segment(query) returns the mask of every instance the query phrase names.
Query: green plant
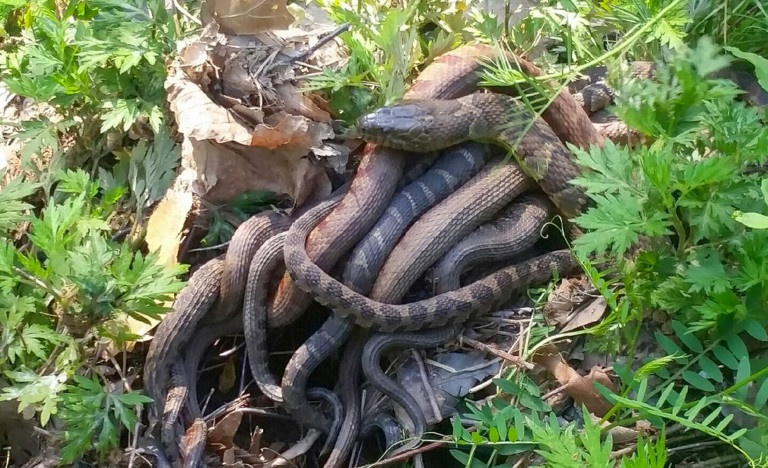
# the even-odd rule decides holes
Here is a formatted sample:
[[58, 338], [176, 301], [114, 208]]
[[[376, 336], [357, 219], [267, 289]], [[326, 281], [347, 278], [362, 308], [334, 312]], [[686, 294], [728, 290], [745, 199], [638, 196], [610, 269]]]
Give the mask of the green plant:
[[[161, 316], [166, 310], [165, 305], [184, 284], [176, 278], [186, 270], [184, 266], [170, 268], [155, 263], [155, 255], [132, 251], [127, 244], [119, 244], [111, 240], [107, 221], [124, 189], [103, 190], [83, 170], [56, 172], [55, 187], [39, 215], [32, 213], [33, 205], [23, 201], [38, 189], [39, 184], [27, 184], [20, 178], [12, 180], [0, 193], [3, 203], [0, 228], [4, 236], [26, 222], [25, 239], [16, 245], [5, 239], [0, 240], [0, 352], [7, 357], [0, 366], [10, 385], [2, 389], [0, 399], [18, 401], [20, 411], [30, 408], [37, 412], [42, 426], [58, 413], [66, 428], [67, 456], [77, 456], [90, 447], [82, 414], [119, 412], [118, 418], [128, 427], [134, 416], [125, 414], [124, 407], [116, 407], [116, 398], [126, 405], [140, 404], [145, 399], [132, 396], [93, 395], [93, 400], [76, 401], [83, 390], [95, 391], [78, 380], [79, 388], [66, 385], [69, 379], [90, 371], [92, 348], [112, 344], [122, 348], [126, 339], [135, 339], [121, 323], [126, 315], [143, 321]], [[102, 453], [113, 446], [115, 429], [101, 425], [95, 448]], [[62, 405], [73, 410], [61, 412]]]
[[441, 0], [415, 0], [404, 2], [383, 1], [317, 0], [337, 24], [350, 23], [350, 30], [340, 36], [349, 51], [349, 58], [340, 69], [327, 68], [315, 75], [308, 77], [305, 90], [324, 90], [329, 96], [331, 106], [345, 122], [351, 123], [361, 114], [375, 107], [395, 102], [404, 96], [407, 81], [416, 69], [455, 47], [463, 40], [469, 40], [477, 36], [488, 39], [500, 37], [501, 30], [494, 15], [485, 12], [481, 6], [470, 7], [471, 2], [464, 3]]
[[[768, 142], [768, 130], [761, 125], [759, 111], [732, 101], [737, 92], [730, 82], [706, 78], [708, 74], [728, 62], [710, 42], [701, 42], [698, 48], [681, 56], [668, 66], [660, 66], [656, 81], [629, 80], [617, 98], [617, 113], [629, 124], [656, 140], [651, 146], [633, 150], [608, 144], [603, 149], [586, 151], [572, 148], [578, 163], [590, 171], [573, 182], [585, 188], [595, 205], [575, 220], [587, 232], [575, 242], [576, 251], [583, 253], [609, 253], [623, 266], [625, 275], [633, 275], [635, 309], [659, 308], [679, 317], [696, 330], [731, 327], [733, 323], [753, 317], [760, 319], [760, 310], [768, 297], [768, 277], [763, 272], [766, 259], [761, 248], [768, 239], [763, 232], [746, 230], [731, 218], [733, 211], [760, 211], [760, 176], [746, 172], [748, 165], [765, 163], [766, 156], [762, 150]], [[672, 244], [664, 244], [640, 255], [636, 262], [626, 262], [620, 257], [642, 235], [650, 237], [672, 235]]]
[[71, 0], [60, 5], [51, 0], [5, 1], [3, 7], [10, 10], [8, 20], [18, 34], [4, 43], [0, 58], [0, 76], [10, 91], [52, 105], [64, 119], [52, 126], [44, 117], [24, 124], [20, 137], [29, 141], [21, 154], [26, 158], [47, 146], [55, 147], [58, 134], [66, 131], [76, 133], [80, 153], [88, 150], [98, 159], [99, 155], [92, 152], [104, 143], [102, 135], [112, 131], [119, 135], [133, 128], [151, 128], [156, 134], [164, 126], [164, 101], [165, 57], [174, 51], [178, 32], [174, 26], [173, 17], [160, 0], [136, 0], [129, 2], [110, 0], [87, 1]]
[[256, 213], [268, 209], [277, 199], [277, 194], [267, 191], [259, 191], [255, 192], [245, 192], [237, 196], [227, 203], [220, 206], [210, 206], [209, 210], [213, 218], [211, 222], [206, 235], [201, 242], [204, 245], [217, 245], [229, 241], [234, 233], [237, 225], [245, 221]]
[[92, 447], [96, 447], [100, 456], [104, 457], [109, 450], [119, 446], [119, 426], [128, 431], [132, 431], [136, 422], [136, 414], [132, 407], [151, 402], [151, 398], [134, 392], [123, 393], [110, 388], [118, 385], [108, 383], [103, 386], [94, 372], [91, 379], [75, 375], [73, 379], [77, 385], [68, 385], [62, 396], [62, 406], [61, 417], [68, 424], [63, 436], [65, 444], [61, 452], [63, 461], [69, 464]]

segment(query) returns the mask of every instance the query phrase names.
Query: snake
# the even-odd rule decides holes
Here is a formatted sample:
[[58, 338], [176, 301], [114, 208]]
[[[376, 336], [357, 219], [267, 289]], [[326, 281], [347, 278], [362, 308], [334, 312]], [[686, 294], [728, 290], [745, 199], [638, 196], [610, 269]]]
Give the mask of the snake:
[[321, 388], [312, 388], [305, 393], [302, 386], [302, 397], [320, 398], [327, 402], [332, 410], [333, 416], [330, 421], [309, 405], [308, 399], [305, 400], [307, 411], [301, 412], [291, 405], [291, 386], [288, 387], [288, 394], [283, 390], [269, 368], [266, 338], [267, 323], [266, 299], [268, 291], [269, 279], [275, 269], [282, 261], [283, 246], [286, 234], [279, 233], [266, 241], [253, 256], [248, 276], [243, 309], [243, 325], [247, 351], [252, 375], [257, 385], [264, 395], [277, 402], [286, 402], [287, 409], [296, 416], [305, 416], [296, 418], [301, 424], [324, 430], [328, 433], [326, 444], [329, 449], [340, 427], [343, 411], [341, 404], [333, 393]]
[[303, 247], [307, 236], [317, 223], [325, 217], [338, 201], [332, 200], [320, 204], [308, 212], [293, 224], [287, 235], [284, 248], [286, 268], [295, 282], [314, 297], [316, 301], [331, 308], [339, 316], [348, 317], [358, 325], [382, 331], [409, 331], [463, 321], [470, 317], [490, 311], [494, 306], [504, 302], [513, 294], [524, 291], [527, 287], [548, 281], [554, 271], [562, 277], [579, 269], [579, 264], [567, 249], [551, 252], [520, 263], [503, 268], [470, 285], [425, 300], [404, 304], [387, 304], [375, 301], [356, 292], [338, 281], [313, 263]]
[[[307, 248], [314, 251], [313, 260], [329, 265], [342, 255], [365, 233], [378, 218], [398, 184], [399, 177], [403, 169], [405, 155], [401, 152], [379, 146], [368, 144], [348, 195], [331, 216], [326, 218], [309, 237]], [[411, 88], [408, 97], [448, 97], [469, 93], [477, 88], [477, 71], [480, 67], [478, 59], [493, 56], [493, 50], [483, 46], [465, 46], [438, 59], [424, 71]], [[270, 315], [285, 317], [284, 323], [289, 323], [301, 307], [286, 308], [284, 304], [294, 304], [297, 296], [300, 303], [307, 303], [312, 298], [286, 281], [285, 275], [270, 309]], [[235, 286], [224, 286], [225, 304], [238, 302], [237, 294], [231, 300], [229, 291], [238, 290], [243, 276], [234, 271], [224, 283]], [[579, 138], [576, 145], [595, 138], [578, 129], [583, 123], [575, 125], [567, 125], [554, 128], [559, 137], [574, 129]], [[573, 109], [576, 105], [575, 101], [559, 97], [550, 106], [559, 109]], [[166, 363], [161, 365], [149, 364], [145, 370], [151, 377], [157, 374], [168, 375]], [[152, 394], [163, 394], [168, 378], [161, 376], [161, 380], [148, 378], [152, 386], [164, 388]], [[230, 247], [232, 257], [243, 263], [250, 253]], [[193, 293], [214, 301], [209, 290], [209, 294]], [[265, 229], [272, 229], [272, 221], [267, 221]], [[178, 334], [172, 325], [168, 335]], [[167, 363], [173, 360], [166, 357], [159, 359]], [[277, 313], [289, 309], [289, 313], [281, 314]], [[212, 284], [216, 282], [212, 280], [203, 283]], [[200, 291], [196, 286], [188, 289]], [[245, 242], [253, 249], [253, 243]], [[165, 333], [158, 329], [160, 337]], [[153, 357], [148, 362], [157, 359]]]
[[212, 308], [219, 296], [219, 289], [224, 263], [219, 257], [204, 264], [191, 275], [187, 285], [175, 299], [172, 312], [166, 315], [157, 328], [146, 357], [143, 377], [144, 387], [149, 397], [153, 399], [152, 410], [155, 418], [159, 419], [166, 401], [166, 394], [171, 376], [171, 367], [179, 358], [184, 347], [192, 338], [198, 324]]
[[385, 412], [381, 411], [375, 413], [371, 416], [365, 418], [361, 424], [360, 433], [360, 439], [364, 439], [370, 437], [376, 430], [380, 431], [383, 436], [384, 448], [387, 449], [395, 445], [400, 440], [400, 426], [394, 418]]
[[[412, 419], [413, 431], [410, 436], [417, 439], [423, 435], [426, 429], [426, 419], [417, 401], [397, 383], [385, 375], [380, 365], [381, 355], [388, 350], [396, 347], [407, 348], [428, 348], [440, 345], [450, 339], [457, 334], [458, 330], [457, 326], [447, 326], [418, 333], [378, 333], [373, 335], [365, 345], [363, 352], [362, 363], [363, 372], [373, 386], [387, 395], [396, 403], [401, 406]], [[398, 448], [396, 452], [409, 448], [411, 444]]]
[[[437, 65], [426, 69], [412, 87], [412, 96], [423, 94], [435, 93], [434, 89], [444, 90], [449, 89], [451, 93], [458, 95], [476, 89], [478, 77], [474, 76], [479, 68], [477, 58], [481, 56], [491, 56], [490, 51], [481, 47], [472, 46], [463, 48], [453, 54], [448, 54], [437, 61]], [[556, 99], [559, 108], [576, 108], [575, 103], [563, 99]], [[598, 136], [587, 136], [578, 140], [583, 146], [596, 141], [600, 141]], [[559, 126], [565, 136], [569, 132], [573, 133], [574, 126]], [[446, 64], [459, 69], [459, 74], [452, 69], [452, 73], [446, 73]], [[345, 278], [348, 282], [356, 276], [347, 274]], [[342, 321], [333, 318], [340, 326], [344, 326]], [[357, 182], [360, 177], [360, 171], [353, 182]], [[362, 171], [362, 177], [366, 176], [367, 171]], [[344, 335], [337, 335], [339, 342]], [[293, 368], [289, 362], [288, 370]], [[308, 355], [305, 353], [301, 353], [297, 356]], [[562, 105], [565, 100], [567, 105]], [[379, 188], [383, 181], [378, 184]], [[370, 182], [367, 178], [363, 180]]]
[[[397, 186], [397, 181], [402, 173], [404, 153], [378, 145], [367, 144], [348, 194], [331, 214], [308, 235], [306, 248], [309, 256], [322, 269], [329, 269], [370, 230], [385, 209]], [[466, 44], [437, 58], [421, 72], [404, 96], [405, 99], [445, 99], [466, 95], [478, 89], [480, 72], [485, 62], [497, 56], [499, 52], [490, 46], [479, 44]], [[602, 147], [604, 139], [594, 128], [586, 115], [568, 92], [561, 92], [541, 115], [558, 137], [585, 149], [594, 144]], [[290, 317], [299, 316], [311, 301], [311, 297], [293, 283], [290, 275], [286, 273], [281, 280], [271, 308], [281, 314]], [[514, 56], [514, 60], [524, 72], [532, 76], [541, 76], [545, 72], [523, 58]]]
[[393, 198], [382, 215], [373, 227], [352, 251], [345, 265], [343, 276], [344, 283], [356, 291], [366, 294], [371, 290], [378, 274], [387, 257], [410, 224], [430, 208], [444, 199], [465, 183], [482, 168], [487, 158], [488, 149], [483, 145], [471, 142], [446, 150], [442, 157], [420, 177], [398, 192]]
[[[325, 269], [331, 268], [336, 261], [365, 235], [379, 218], [398, 186], [398, 181], [403, 171], [405, 153], [373, 145], [367, 145], [349, 190], [336, 209], [319, 224], [306, 238], [306, 252], [317, 265]], [[478, 79], [475, 75], [480, 66], [477, 58], [484, 54], [489, 57], [491, 51], [472, 46], [448, 53], [437, 59], [422, 72], [405, 95], [413, 97], [451, 97], [461, 95], [476, 89]], [[300, 314], [313, 299], [294, 284], [290, 275], [286, 274], [281, 281], [272, 304], [272, 310], [292, 310], [291, 314]], [[329, 352], [338, 348], [348, 336], [341, 328], [350, 329], [347, 323], [331, 317], [332, 322], [320, 332], [338, 327], [328, 335], [336, 338], [331, 341], [325, 341], [322, 348], [314, 348], [315, 352]], [[312, 355], [308, 353], [299, 353], [288, 365], [286, 371], [290, 373], [291, 369], [307, 370], [306, 362]]]
[[460, 274], [479, 263], [490, 262], [508, 261], [531, 247], [539, 238], [538, 233], [553, 211], [550, 203], [542, 194], [530, 193], [519, 198], [510, 204], [496, 220], [482, 225], [458, 243], [435, 264], [431, 281], [436, 285], [435, 292], [438, 294], [460, 288]]

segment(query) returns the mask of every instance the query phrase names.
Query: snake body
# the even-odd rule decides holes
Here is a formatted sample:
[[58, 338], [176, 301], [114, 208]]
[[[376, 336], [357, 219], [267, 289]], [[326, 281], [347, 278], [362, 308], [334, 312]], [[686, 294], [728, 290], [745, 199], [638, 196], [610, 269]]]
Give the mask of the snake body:
[[[267, 311], [269, 326], [280, 326], [291, 322], [314, 297], [334, 308], [336, 323], [354, 323], [386, 330], [432, 327], [462, 319], [469, 314], [485, 312], [493, 303], [529, 284], [543, 281], [549, 277], [552, 266], [564, 273], [575, 267], [575, 261], [565, 252], [554, 252], [514, 267], [506, 268], [460, 290], [417, 303], [401, 305], [387, 305], [366, 298], [346, 289], [325, 272], [369, 231], [381, 214], [401, 180], [406, 155], [396, 149], [368, 144], [349, 191], [331, 214], [318, 208], [311, 210], [289, 232], [284, 249], [287, 271]], [[447, 99], [466, 95], [476, 90], [481, 59], [492, 57], [496, 52], [486, 46], [465, 46], [436, 59], [417, 79], [405, 97], [409, 99]], [[221, 294], [223, 305], [223, 316], [228, 316], [237, 307], [244, 276], [243, 261], [247, 266], [260, 241], [285, 230], [286, 219], [272, 219], [265, 214], [264, 230], [271, 231], [260, 239], [252, 238], [239, 247], [236, 241], [230, 249], [234, 263], [224, 268], [226, 279], [222, 280], [214, 274], [199, 284], [191, 280], [187, 300], [194, 310], [209, 309]], [[145, 376], [151, 394], [163, 396], [168, 383], [169, 367], [174, 358], [168, 347], [182, 349], [181, 341], [189, 339], [189, 331], [200, 321], [187, 313], [182, 320], [171, 318], [167, 327], [158, 329], [156, 350], [150, 350]], [[564, 123], [544, 117], [552, 127], [552, 131], [536, 122], [533, 132], [546, 132], [534, 142], [538, 145], [557, 142], [557, 137], [583, 147], [600, 142], [600, 137], [592, 128], [584, 113], [567, 112], [569, 116]], [[552, 115], [579, 108], [576, 101], [564, 92], [550, 106]], [[337, 347], [340, 342], [312, 345], [307, 349], [315, 353], [325, 352], [322, 346]], [[530, 74], [541, 74], [539, 70], [521, 59], [520, 66]], [[305, 371], [301, 366], [302, 359], [296, 359], [298, 367]], [[358, 302], [363, 306], [358, 310], [353, 310]], [[577, 204], [579, 197], [568, 197]], [[347, 443], [338, 439], [337, 447]], [[335, 460], [344, 459], [342, 452]], [[560, 209], [569, 208], [560, 202]], [[419, 153], [427, 148], [417, 148]]]
[[418, 302], [398, 305], [376, 302], [352, 290], [336, 280], [311, 262], [303, 247], [308, 232], [334, 207], [334, 200], [318, 205], [293, 224], [286, 239], [284, 252], [287, 269], [293, 279], [305, 290], [311, 293], [318, 302], [332, 308], [336, 314], [350, 318], [358, 325], [383, 331], [416, 330], [427, 327], [437, 327], [466, 319], [472, 315], [488, 312], [493, 306], [508, 300], [511, 295], [521, 291], [534, 284], [541, 284], [550, 278], [554, 269], [561, 277], [577, 270], [578, 264], [568, 250], [555, 251], [500, 270], [468, 286]]
[[540, 119], [536, 119], [516, 100], [508, 96], [489, 93], [475, 93], [455, 100], [410, 100], [394, 106], [383, 107], [361, 117], [358, 121], [359, 136], [365, 140], [399, 149], [413, 151], [431, 151], [469, 140], [483, 140], [499, 143], [514, 151], [516, 158], [523, 169], [534, 180], [566, 217], [576, 216], [586, 207], [587, 199], [582, 189], [568, 183], [581, 172], [569, 152], [546, 123]]
[[418, 333], [374, 334], [366, 344], [363, 352], [362, 365], [363, 371], [373, 386], [392, 398], [397, 404], [404, 408], [412, 419], [413, 429], [412, 437], [418, 438], [422, 436], [426, 429], [426, 419], [420, 407], [415, 399], [397, 383], [388, 377], [381, 368], [380, 361], [382, 354], [388, 350], [396, 347], [409, 348], [428, 348], [440, 345], [454, 336], [458, 331], [456, 327], [449, 326]]
[[206, 315], [219, 297], [219, 288], [224, 264], [219, 258], [206, 263], [193, 273], [187, 285], [174, 302], [173, 311], [167, 315], [157, 328], [149, 348], [144, 368], [144, 387], [148, 394], [154, 401], [153, 407], [155, 416], [159, 418], [166, 401], [166, 394], [171, 375], [171, 366], [176, 362], [185, 346], [193, 336], [197, 325]]
[[445, 254], [434, 267], [433, 280], [436, 285], [435, 293], [439, 294], [460, 288], [460, 275], [470, 268], [481, 263], [507, 261], [532, 247], [539, 237], [539, 232], [553, 211], [550, 202], [541, 194], [527, 194], [516, 200], [495, 220], [479, 227]]
[[428, 209], [452, 193], [482, 168], [486, 158], [487, 149], [480, 144], [468, 143], [450, 149], [422, 176], [404, 188], [393, 197], [389, 205], [374, 226], [352, 252], [346, 264], [343, 276], [344, 282], [354, 290], [366, 294], [371, 290], [381, 267], [394, 246], [411, 223]]
[[404, 234], [381, 269], [369, 297], [375, 301], [387, 303], [398, 303], [417, 279], [458, 241], [464, 237], [482, 223], [487, 221], [517, 196], [533, 186], [530, 180], [515, 163], [504, 163], [498, 158], [489, 162], [484, 169], [440, 204], [425, 214]]
[[[399, 176], [403, 170], [403, 154], [369, 144], [365, 149], [363, 157], [353, 180], [348, 194], [339, 204], [306, 239], [302, 241], [302, 249], [322, 268], [329, 268], [368, 231], [380, 216], [398, 185]], [[464, 47], [443, 55], [424, 70], [406, 93], [406, 97], [433, 98], [450, 98], [470, 92], [478, 87], [475, 74], [480, 65], [477, 59], [477, 49], [473, 47]], [[304, 309], [312, 298], [294, 285], [289, 276], [283, 276], [272, 309], [287, 308], [299, 311]], [[321, 335], [331, 331], [325, 336], [334, 338], [324, 342], [320, 348], [313, 349], [315, 353], [327, 353], [338, 348], [347, 337], [343, 330], [332, 327], [341, 327], [349, 330], [348, 323], [332, 317], [327, 325], [317, 332]], [[317, 363], [308, 353], [301, 353], [292, 358], [286, 369], [288, 376], [301, 375], [313, 369], [306, 364]], [[339, 437], [337, 448], [347, 448], [350, 442]], [[348, 454], [337, 452], [340, 460]], [[293, 381], [289, 378], [285, 382], [287, 386]]]
[[290, 216], [271, 210], [253, 216], [239, 225], [231, 239], [224, 261], [224, 268], [220, 286], [221, 302], [221, 314], [227, 316], [231, 315], [239, 311], [242, 305], [243, 297], [249, 269], [250, 261], [262, 244], [275, 235], [288, 229], [295, 218]]
[[277, 380], [269, 369], [267, 345], [267, 304], [269, 280], [275, 270], [283, 264], [282, 253], [286, 233], [280, 233], [267, 240], [258, 250], [253, 257], [250, 264], [243, 304], [243, 316], [244, 332], [249, 363], [252, 375], [257, 385], [264, 395], [276, 402], [282, 402], [282, 392]]

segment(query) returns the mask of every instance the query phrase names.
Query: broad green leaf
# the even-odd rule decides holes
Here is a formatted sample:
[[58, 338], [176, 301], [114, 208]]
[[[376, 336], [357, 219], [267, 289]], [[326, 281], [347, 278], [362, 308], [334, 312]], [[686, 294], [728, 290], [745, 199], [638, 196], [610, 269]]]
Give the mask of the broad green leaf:
[[459, 417], [456, 413], [451, 419], [452, 425], [452, 435], [456, 441], [460, 440], [464, 430]]
[[718, 366], [715, 362], [705, 355], [700, 357], [699, 363], [703, 371], [708, 375], [706, 376], [718, 382], [723, 382], [723, 375]]
[[680, 322], [676, 320], [672, 320], [672, 326], [674, 331], [678, 339], [682, 342], [691, 350], [696, 353], [700, 353], [703, 352], [703, 347], [700, 342], [693, 333], [689, 330]]
[[[751, 370], [749, 357], [750, 356], [746, 355], [740, 359], [738, 368], [736, 372], [735, 382], [742, 382], [749, 378]], [[748, 390], [748, 386], [744, 385], [735, 392], [736, 397], [742, 400], [746, 398]]]
[[689, 387], [686, 384], [682, 389], [677, 397], [672, 410], [672, 414], [676, 415], [680, 410], [685, 403], [688, 390]]
[[722, 432], [734, 418], [734, 414], [732, 413], [727, 415], [726, 415], [724, 419], [719, 423], [715, 429], [718, 432]]
[[715, 420], [720, 414], [722, 410], [722, 408], [718, 406], [706, 417], [704, 419], [702, 422], [703, 425], [707, 426]]
[[754, 404], [754, 406], [757, 411], [761, 411], [765, 405], [768, 400], [768, 378], [764, 378], [762, 383], [756, 393]]
[[655, 332], [654, 335], [657, 341], [662, 348], [667, 354], [672, 355], [685, 355], [681, 348], [670, 339], [666, 336], [659, 332]]
[[667, 401], [668, 397], [672, 395], [674, 391], [674, 383], [675, 382], [671, 383], [665, 388], [661, 394], [657, 403], [657, 406], [661, 407]]
[[499, 433], [496, 427], [495, 426], [490, 428], [488, 436], [489, 441], [493, 443], [497, 443], [499, 440]]
[[768, 341], [768, 334], [763, 326], [756, 320], [751, 319], [744, 322], [745, 331], [758, 341]]
[[687, 370], [682, 373], [682, 375], [685, 381], [694, 387], [698, 389], [706, 392], [710, 392], [714, 391], [714, 385], [708, 380], [697, 373]]
[[711, 402], [706, 398], [701, 398], [695, 406], [687, 410], [685, 413], [686, 418], [690, 420], [694, 420], [696, 418], [703, 408], [704, 408]]
[[736, 359], [740, 361], [749, 354], [746, 346], [741, 338], [736, 335], [732, 334], [726, 337], [726, 341], [729, 349]]
[[758, 213], [749, 212], [745, 213], [738, 211], [733, 212], [733, 219], [742, 224], [750, 228], [755, 229], [768, 229], [768, 216], [763, 215]]
[[720, 362], [732, 370], [736, 370], [738, 367], [738, 362], [734, 356], [729, 350], [724, 347], [720, 345], [716, 345], [712, 350], [714, 355], [717, 357]]

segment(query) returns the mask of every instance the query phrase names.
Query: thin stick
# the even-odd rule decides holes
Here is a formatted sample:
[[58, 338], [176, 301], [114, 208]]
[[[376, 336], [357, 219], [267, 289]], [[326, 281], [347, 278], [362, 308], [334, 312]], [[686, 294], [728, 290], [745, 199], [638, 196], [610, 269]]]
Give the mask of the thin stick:
[[308, 57], [331, 40], [349, 29], [350, 25], [351, 24], [347, 23], [342, 25], [322, 38], [315, 44], [296, 56], [277, 62], [274, 66], [288, 65], [305, 59]]
[[430, 384], [424, 363], [421, 357], [415, 349], [411, 349], [413, 357], [418, 367], [420, 376], [429, 400], [434, 417], [438, 420], [442, 419], [440, 410], [433, 390]]
[[452, 442], [449, 440], [441, 440], [443, 441], [438, 441], [407, 451], [393, 457], [360, 467], [361, 468], [375, 468], [405, 461], [415, 456], [435, 449], [448, 444]]
[[530, 370], [534, 369], [534, 365], [523, 360], [518, 357], [501, 350], [493, 346], [488, 345], [470, 338], [462, 336], [461, 341], [476, 349], [490, 353], [510, 362], [520, 367]]
[[173, 4], [176, 10], [184, 16], [189, 20], [199, 26], [203, 26], [201, 20], [193, 16], [182, 6], [178, 0], [173, 0]]
[[207, 251], [220, 249], [229, 245], [231, 241], [228, 241], [223, 243], [211, 246], [195, 248], [196, 249], [190, 249], [187, 251], [188, 253], [197, 252]]

